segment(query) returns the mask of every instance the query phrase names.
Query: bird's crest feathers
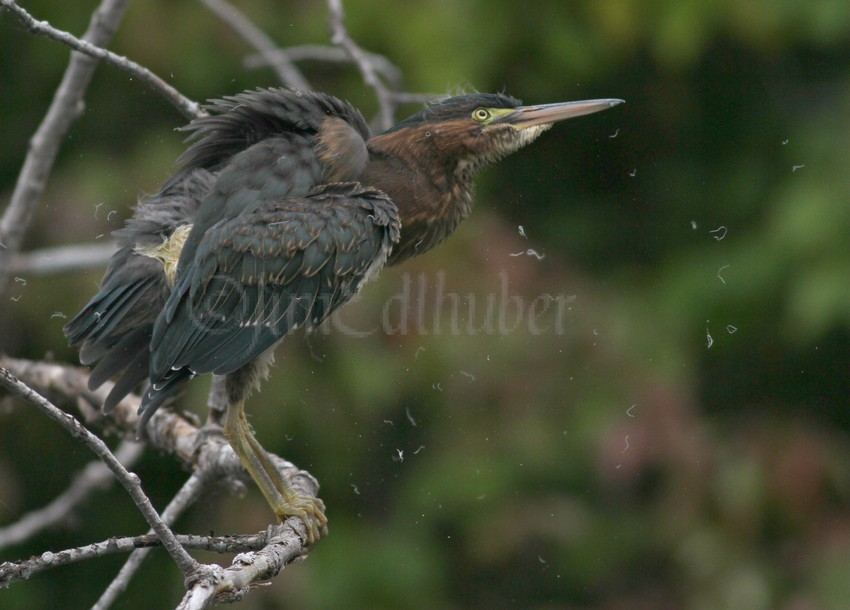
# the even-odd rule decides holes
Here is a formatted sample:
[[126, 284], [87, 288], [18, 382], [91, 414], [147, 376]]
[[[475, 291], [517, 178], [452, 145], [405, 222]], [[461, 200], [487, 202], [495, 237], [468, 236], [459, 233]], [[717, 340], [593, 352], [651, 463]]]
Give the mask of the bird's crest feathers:
[[324, 93], [299, 91], [283, 88], [257, 89], [210, 101], [206, 107], [210, 114], [194, 120], [180, 130], [191, 133], [186, 140], [192, 145], [176, 160], [180, 168], [164, 186], [163, 191], [177, 183], [194, 170], [203, 168], [215, 171], [235, 154], [266, 138], [288, 133], [316, 134], [327, 117], [334, 116], [346, 121], [366, 141], [370, 136], [370, 131], [361, 113], [349, 103]]

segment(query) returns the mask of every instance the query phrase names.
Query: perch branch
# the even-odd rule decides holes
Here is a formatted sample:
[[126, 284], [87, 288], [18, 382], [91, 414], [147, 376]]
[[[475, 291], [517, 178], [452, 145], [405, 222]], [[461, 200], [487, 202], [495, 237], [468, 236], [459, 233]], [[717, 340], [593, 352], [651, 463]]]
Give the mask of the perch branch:
[[[241, 463], [217, 427], [200, 427], [185, 417], [162, 408], [153, 417], [147, 427], [148, 441], [155, 448], [172, 454], [195, 473], [162, 514], [163, 523], [172, 522], [172, 506], [183, 505], [181, 497], [194, 498], [198, 495], [191, 487], [214, 482], [227, 485], [231, 491], [242, 491], [250, 480]], [[305, 554], [306, 531], [300, 519], [290, 518], [269, 536], [267, 544], [254, 561], [252, 555], [237, 557], [232, 567], [225, 570], [217, 566], [204, 566], [200, 578], [190, 587], [192, 604], [213, 602], [245, 595], [252, 582], [273, 577], [283, 566]], [[98, 410], [112, 386], [108, 383], [94, 392], [87, 389], [87, 374], [80, 368], [48, 363], [0, 357], [0, 367], [12, 370], [22, 379], [45, 392], [58, 395], [77, 406], [90, 423], [106, 423], [127, 434], [132, 434], [138, 422], [137, 410], [140, 400], [138, 396], [127, 396], [106, 419]], [[318, 484], [310, 474], [275, 456], [271, 456], [287, 482], [300, 493], [314, 497], [318, 491]], [[125, 566], [94, 608], [105, 610], [126, 585], [147, 549], [139, 549], [132, 553]]]
[[[93, 392], [87, 388], [88, 372], [78, 367], [37, 361], [0, 357], [0, 369], [7, 369], [22, 381], [44, 393], [55, 394], [76, 405], [89, 424], [105, 424], [114, 428], [120, 433], [131, 437], [135, 436], [138, 419], [137, 411], [141, 400], [136, 394], [125, 397], [107, 418], [99, 409], [114, 384], [108, 382]], [[252, 481], [218, 427], [202, 428], [185, 416], [168, 409], [160, 409], [153, 416], [146, 430], [148, 444], [157, 450], [174, 455], [188, 470], [209, 469], [212, 481], [224, 476], [241, 491], [243, 485]], [[298, 469], [293, 463], [276, 458], [284, 479], [300, 493], [314, 496], [318, 490], [318, 484], [308, 472]]]
[[182, 610], [201, 610], [214, 604], [238, 602], [245, 597], [254, 583], [273, 578], [289, 564], [302, 558], [305, 552], [300, 543], [306, 535], [306, 528], [300, 520], [290, 518], [283, 524], [270, 526], [267, 533], [267, 543], [262, 549], [248, 553], [241, 553], [235, 557], [231, 566], [227, 570], [214, 565], [212, 572], [191, 587], [177, 609]]

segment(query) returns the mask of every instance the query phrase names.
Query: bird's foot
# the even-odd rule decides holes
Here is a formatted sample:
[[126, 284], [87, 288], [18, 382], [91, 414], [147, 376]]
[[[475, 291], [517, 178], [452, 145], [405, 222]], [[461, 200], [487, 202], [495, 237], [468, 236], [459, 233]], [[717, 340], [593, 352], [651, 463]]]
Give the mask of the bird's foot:
[[327, 519], [324, 514], [325, 506], [321, 499], [300, 494], [296, 492], [290, 492], [285, 495], [285, 500], [283, 504], [274, 508], [274, 512], [281, 523], [290, 517], [297, 517], [304, 523], [307, 533], [307, 545], [313, 545], [327, 534]]

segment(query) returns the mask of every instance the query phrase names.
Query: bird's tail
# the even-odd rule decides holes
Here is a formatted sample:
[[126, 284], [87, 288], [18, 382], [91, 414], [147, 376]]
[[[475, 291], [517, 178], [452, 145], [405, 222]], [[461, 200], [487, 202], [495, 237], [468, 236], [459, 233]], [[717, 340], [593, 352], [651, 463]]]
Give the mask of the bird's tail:
[[191, 379], [194, 375], [188, 368], [172, 371], [161, 380], [150, 384], [142, 397], [142, 401], [138, 412], [140, 419], [138, 425], [138, 434], [142, 434], [147, 423], [159, 407], [165, 402], [177, 394], [184, 384]]
[[150, 344], [154, 322], [164, 307], [171, 289], [162, 257], [156, 256], [157, 250], [182, 228], [191, 225], [200, 202], [212, 186], [215, 176], [206, 170], [196, 170], [178, 183], [171, 185], [139, 206], [125, 228], [115, 232], [120, 248], [112, 257], [99, 291], [63, 329], [70, 344], [80, 346], [80, 360], [85, 366], [97, 363], [89, 379], [89, 389], [95, 389], [114, 376], [120, 376], [102, 407], [108, 413], [138, 385], [149, 377], [150, 361]]
[[[97, 363], [89, 378], [88, 385], [91, 390], [96, 389], [113, 376], [120, 376], [104, 403], [104, 412], [109, 412], [140, 383], [148, 378], [150, 355], [149, 345], [154, 322], [159, 311], [163, 308], [167, 295], [167, 288], [162, 270], [156, 261], [133, 253], [129, 248], [123, 248], [113, 256], [110, 268], [116, 270], [106, 278], [101, 289], [65, 327], [64, 331], [71, 345], [80, 345], [80, 360], [85, 366]], [[134, 270], [132, 274], [126, 273], [130, 269]]]

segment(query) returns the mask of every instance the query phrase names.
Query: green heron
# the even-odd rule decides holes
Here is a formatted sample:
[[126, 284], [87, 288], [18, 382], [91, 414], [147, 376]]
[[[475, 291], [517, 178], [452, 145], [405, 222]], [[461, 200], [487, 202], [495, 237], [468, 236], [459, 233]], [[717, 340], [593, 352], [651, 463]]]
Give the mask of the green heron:
[[307, 527], [308, 545], [316, 541], [326, 523], [322, 501], [302, 496], [285, 483], [277, 468], [254, 436], [243, 411], [249, 392], [266, 376], [275, 345], [298, 327], [314, 328], [347, 301], [383, 267], [425, 252], [446, 239], [472, 210], [475, 174], [531, 141], [557, 121], [601, 111], [623, 102], [614, 98], [523, 107], [519, 100], [500, 94], [472, 94], [450, 98], [427, 107], [383, 133], [372, 136], [361, 114], [352, 105], [325, 94], [278, 89], [257, 89], [209, 103], [209, 115], [188, 124], [192, 144], [178, 160], [179, 168], [155, 196], [139, 205], [126, 227], [116, 232], [120, 247], [111, 260], [98, 293], [64, 329], [72, 345], [81, 345], [80, 362], [94, 367], [88, 384], [94, 389], [113, 376], [120, 375], [103, 406], [107, 413], [142, 381], [150, 380], [140, 405], [140, 431], [160, 405], [198, 374], [225, 375], [226, 412], [223, 432], [279, 519], [297, 515]]

